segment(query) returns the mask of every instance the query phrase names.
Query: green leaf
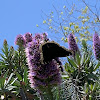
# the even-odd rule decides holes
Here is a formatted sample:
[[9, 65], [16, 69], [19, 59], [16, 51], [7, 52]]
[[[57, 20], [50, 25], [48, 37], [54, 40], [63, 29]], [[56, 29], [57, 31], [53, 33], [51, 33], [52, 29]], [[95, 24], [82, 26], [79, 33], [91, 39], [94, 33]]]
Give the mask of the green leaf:
[[36, 27], [39, 27], [38, 23], [37, 25], [36, 23]]
[[18, 78], [12, 78], [12, 81], [10, 85], [13, 85], [16, 81]]
[[2, 50], [2, 52], [6, 55], [4, 56], [8, 57], [9, 49], [8, 44], [4, 44]]
[[65, 29], [63, 30], [68, 30], [70, 28], [68, 27], [64, 27], [66, 26], [62, 27]]
[[28, 74], [26, 66], [24, 69], [24, 80], [23, 80], [26, 84], [28, 81], [28, 77], [27, 76]]
[[96, 71], [100, 66], [100, 62], [98, 62], [98, 64], [94, 67], [93, 71]]
[[[86, 66], [90, 60], [90, 57], [88, 56], [85, 60], [84, 64], [86, 64]], [[85, 67], [87, 68], [88, 66]]]
[[12, 78], [12, 81], [10, 85], [18, 86], [19, 88], [20, 84], [20, 81], [16, 80], [19, 78]]
[[81, 58], [81, 62], [80, 62], [81, 64], [82, 66], [85, 61], [85, 55], [83, 54]]
[[44, 20], [43, 23], [44, 25], [46, 22], [46, 20]]
[[22, 81], [22, 78], [20, 74], [16, 72], [16, 76], [18, 77], [19, 81]]
[[15, 86], [9, 86], [6, 88], [10, 91], [15, 88], [18, 88]]
[[89, 79], [93, 81], [97, 79], [98, 78], [95, 74], [91, 73], [89, 75], [88, 73], [88, 77], [87, 75], [88, 79]]
[[63, 8], [65, 9], [66, 7], [64, 4]]
[[91, 91], [93, 91], [93, 84], [91, 84], [90, 87]]
[[62, 78], [69, 78], [69, 76], [67, 75], [62, 75]]
[[64, 69], [69, 73], [73, 73], [74, 71], [72, 67], [68, 66]]
[[2, 54], [0, 54], [0, 55], [2, 58], [2, 59], [6, 61], [8, 59]]
[[83, 48], [87, 48], [87, 45], [85, 39], [82, 39], [82, 42]]
[[[94, 92], [96, 90], [99, 84], [98, 83], [94, 83], [93, 90]], [[100, 88], [99, 87], [99, 89], [100, 89]]]
[[1, 89], [2, 88], [4, 88], [5, 81], [7, 77], [7, 75], [9, 70], [7, 70], [3, 77], [0, 78]]
[[11, 79], [14, 74], [15, 73], [11, 73], [7, 81], [4, 85], [5, 85], [5, 87], [8, 85], [11, 80]]
[[85, 87], [85, 93], [88, 93], [89, 87], [88, 89], [88, 84], [86, 82]]
[[80, 64], [81, 58], [79, 53], [77, 53], [75, 54], [77, 65], [78, 63], [78, 67]]
[[67, 57], [68, 61], [73, 67], [77, 68], [77, 64], [72, 60]]
[[4, 81], [3, 77], [0, 77], [0, 89], [3, 88], [4, 84], [4, 82], [3, 79]]

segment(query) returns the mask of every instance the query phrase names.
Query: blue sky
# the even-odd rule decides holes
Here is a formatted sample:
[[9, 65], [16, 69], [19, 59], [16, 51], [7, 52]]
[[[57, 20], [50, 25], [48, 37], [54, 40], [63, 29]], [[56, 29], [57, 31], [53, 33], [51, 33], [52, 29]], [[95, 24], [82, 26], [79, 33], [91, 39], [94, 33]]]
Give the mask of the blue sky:
[[[48, 14], [49, 14], [51, 10], [55, 10], [54, 9], [52, 5], [55, 5], [55, 7], [60, 8], [58, 7], [63, 8], [64, 3], [65, 5], [66, 0], [0, 0], [0, 49], [2, 46], [4, 38], [5, 39], [7, 39], [9, 45], [11, 46], [11, 45], [15, 46], [14, 43], [14, 41], [17, 35], [19, 34], [23, 34], [27, 32], [30, 32], [34, 34], [37, 33], [45, 32], [44, 31], [36, 27], [36, 24], [41, 24], [43, 21], [42, 16], [41, 18], [42, 12], [43, 11]], [[77, 6], [78, 4], [80, 8], [81, 7], [81, 3], [78, 2], [74, 2]], [[51, 34], [52, 33], [48, 32], [50, 38], [53, 38], [50, 36], [52, 36], [55, 34], [51, 35]], [[79, 2], [81, 0], [78, 0]], [[74, 0], [70, 0], [73, 1], [74, 1]], [[75, 0], [76, 1], [77, 1], [77, 0]], [[45, 31], [46, 33], [46, 30]]]
[[48, 14], [53, 8], [52, 4], [53, 5], [55, 5], [58, 9], [58, 7], [62, 7], [63, 9], [64, 1], [67, 1], [65, 0], [0, 0], [0, 49], [2, 46], [4, 38], [5, 39], [7, 39], [9, 45], [11, 45], [15, 46], [14, 43], [15, 37], [19, 34], [23, 34], [27, 32], [30, 32], [34, 34], [35, 33], [44, 32], [44, 31], [36, 27], [36, 24], [41, 24], [43, 21], [42, 16], [41, 18], [42, 12], [43, 11]]
[[17, 34], [23, 34], [27, 32], [36, 33], [42, 31], [37, 28], [36, 29], [36, 24], [38, 24], [42, 23], [43, 19], [42, 21], [41, 14], [42, 13], [41, 10], [43, 10], [45, 12], [49, 12], [52, 6], [53, 0], [0, 0], [0, 49], [2, 46], [3, 40], [7, 38], [8, 44], [13, 45], [14, 45], [14, 41]]

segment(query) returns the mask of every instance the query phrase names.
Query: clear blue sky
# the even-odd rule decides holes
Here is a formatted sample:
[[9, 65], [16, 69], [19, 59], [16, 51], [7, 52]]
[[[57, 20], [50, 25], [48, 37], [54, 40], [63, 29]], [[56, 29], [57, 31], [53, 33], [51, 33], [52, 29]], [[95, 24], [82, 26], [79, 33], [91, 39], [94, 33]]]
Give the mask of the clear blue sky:
[[[35, 33], [43, 32], [42, 30], [36, 27], [36, 24], [40, 24], [44, 21], [43, 20], [41, 16], [42, 14], [41, 10], [42, 10], [46, 13], [48, 14], [53, 8], [52, 4], [56, 6], [57, 7], [63, 7], [64, 3], [67, 0], [0, 0], [0, 49], [2, 46], [4, 38], [5, 39], [7, 39], [9, 45], [13, 45], [14, 47], [14, 43], [15, 37], [19, 34], [23, 34], [27, 32], [30, 32], [34, 34]], [[76, 2], [77, 5], [80, 2]]]
[[43, 10], [45, 12], [49, 12], [52, 6], [54, 0], [0, 0], [0, 49], [2, 46], [3, 40], [6, 39], [7, 39], [7, 40], [10, 45], [14, 45], [14, 41], [16, 36], [18, 35], [16, 34], [23, 34], [27, 32], [36, 33], [41, 31], [37, 28], [36, 29], [36, 24], [38, 24], [42, 23], [43, 19], [42, 21], [41, 14], [42, 14], [41, 10]]

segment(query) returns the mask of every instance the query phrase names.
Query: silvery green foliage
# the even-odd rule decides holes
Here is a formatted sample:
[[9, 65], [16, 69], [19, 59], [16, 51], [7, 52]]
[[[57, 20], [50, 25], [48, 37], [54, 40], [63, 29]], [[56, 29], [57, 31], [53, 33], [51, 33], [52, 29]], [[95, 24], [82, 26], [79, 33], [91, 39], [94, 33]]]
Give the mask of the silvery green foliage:
[[70, 81], [72, 80], [66, 80], [68, 81], [64, 81], [59, 88], [60, 90], [60, 94], [59, 92], [60, 98], [60, 100], [78, 100], [80, 95], [77, 91], [80, 89], [74, 85], [76, 84], [72, 84], [74, 83]]
[[[75, 57], [73, 58], [74, 57], [67, 58], [68, 60], [68, 62], [66, 62], [64, 67], [65, 69], [65, 75], [62, 75], [62, 76], [64, 80], [64, 81], [61, 86], [61, 91], [63, 91], [59, 94], [61, 94], [61, 100], [66, 100], [66, 97], [69, 100], [78, 100], [83, 99], [83, 98], [87, 100], [91, 98], [92, 99], [94, 100], [95, 99], [98, 97], [99, 99], [100, 94], [98, 94], [98, 91], [100, 91], [99, 87], [98, 78], [100, 75], [97, 71], [98, 67], [99, 69], [100, 64], [99, 62], [97, 63], [94, 61], [91, 49], [89, 48], [88, 47], [88, 46], [84, 40], [82, 42], [83, 47], [82, 45], [82, 48], [81, 55], [76, 53]], [[93, 92], [90, 92], [91, 91]], [[95, 93], [97, 94], [94, 94]]]

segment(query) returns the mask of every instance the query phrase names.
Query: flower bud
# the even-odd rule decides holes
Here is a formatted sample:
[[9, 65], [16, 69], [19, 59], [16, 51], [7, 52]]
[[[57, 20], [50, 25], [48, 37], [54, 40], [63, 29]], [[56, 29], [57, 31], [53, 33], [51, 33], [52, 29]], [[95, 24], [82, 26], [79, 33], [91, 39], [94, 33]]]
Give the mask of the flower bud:
[[26, 42], [27, 43], [32, 41], [32, 34], [28, 32], [28, 34], [27, 32], [24, 36], [24, 38]]
[[20, 34], [18, 35], [17, 36], [15, 40], [15, 44], [21, 46], [25, 46], [26, 45], [25, 42], [24, 37]]

